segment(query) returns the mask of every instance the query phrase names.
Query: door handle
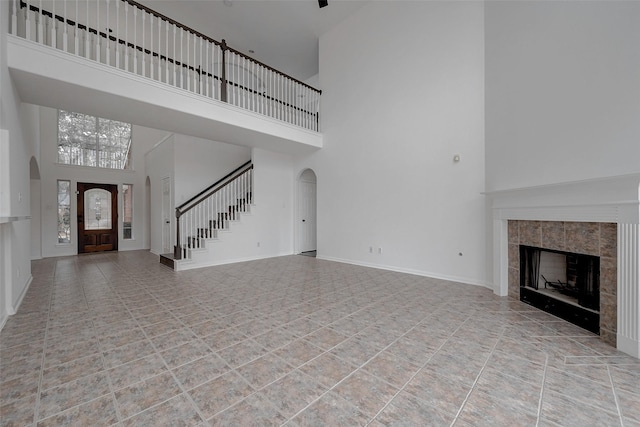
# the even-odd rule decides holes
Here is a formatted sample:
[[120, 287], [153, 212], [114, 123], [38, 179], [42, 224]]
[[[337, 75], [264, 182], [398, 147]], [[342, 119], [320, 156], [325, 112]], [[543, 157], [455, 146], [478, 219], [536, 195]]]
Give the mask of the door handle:
[[306, 222], [305, 218], [304, 220], [303, 218], [302, 222]]

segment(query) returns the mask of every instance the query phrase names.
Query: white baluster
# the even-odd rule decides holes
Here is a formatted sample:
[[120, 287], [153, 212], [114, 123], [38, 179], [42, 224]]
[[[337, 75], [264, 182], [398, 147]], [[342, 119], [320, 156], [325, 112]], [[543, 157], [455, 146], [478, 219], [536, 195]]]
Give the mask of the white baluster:
[[149, 60], [150, 64], [149, 68], [150, 78], [154, 80], [154, 73], [155, 69], [153, 61], [154, 55], [153, 56], [154, 50], [153, 42], [154, 38], [154, 35], [153, 37], [154, 31], [153, 16], [151, 13], [149, 16], [150, 39], [150, 49]]
[[76, 1], [75, 4], [76, 5], [75, 10], [75, 17], [74, 38], [74, 51], [75, 55], [79, 55], [79, 41], [80, 37], [79, 18], [79, 10], [78, 6], [80, 1]]
[[141, 74], [146, 77], [146, 54], [145, 43], [146, 37], [145, 30], [146, 12], [143, 10], [141, 10], [142, 24], [142, 42], [141, 65], [141, 69], [142, 67]]
[[106, 39], [106, 64], [111, 66], [111, 48], [110, 50], [111, 42], [111, 32], [109, 18], [110, 20], [110, 0], [106, 0], [106, 27], [105, 31]]
[[96, 60], [97, 62], [101, 62], [101, 47], [100, 26], [100, 4], [98, 0], [96, 3]]
[[64, 28], [63, 35], [63, 45], [62, 49], [66, 52], [68, 52], [68, 31], [67, 16], [68, 18], [67, 11], [67, 0], [63, 0], [63, 24]]
[[186, 68], [187, 90], [190, 91], [192, 90], [192, 80], [191, 76], [192, 74], [190, 70], [191, 63], [193, 62], [191, 56], [191, 32], [187, 30], [186, 52], [187, 50]]
[[247, 94], [246, 73], [246, 58], [243, 56], [239, 56], [240, 62], [240, 67], [239, 69], [241, 86], [239, 91], [241, 95], [240, 103], [242, 108], [247, 108]]
[[235, 104], [235, 93], [233, 90], [232, 82], [234, 78], [234, 74], [232, 65], [234, 59], [233, 52], [229, 51], [227, 56], [227, 60], [226, 67], [228, 68], [227, 77], [227, 83], [228, 87], [227, 94], [228, 102], [230, 101], [231, 104]]
[[116, 24], [115, 37], [116, 39], [114, 49], [115, 47], [115, 64], [116, 68], [120, 69], [120, 23], [119, 25], [120, 19], [120, 0], [115, 0], [116, 18]]
[[180, 31], [180, 88], [184, 88], [185, 87], [184, 82], [184, 71], [185, 73], [184, 66], [183, 54], [184, 50], [184, 30], [181, 26]]
[[157, 49], [158, 53], [157, 58], [157, 71], [158, 81], [162, 81], [161, 64], [161, 55], [162, 51], [161, 47], [162, 45], [161, 28], [162, 20], [159, 16], [157, 19], [158, 25], [158, 44]]
[[18, 5], [17, 0], [13, 0], [12, 10], [11, 27], [12, 34], [16, 37], [18, 33], [17, 30], [17, 9]]
[[[30, 20], [31, 13], [29, 0], [25, 0], [25, 37], [28, 40], [32, 40], [31, 27], [31, 18]], [[17, 3], [18, 5], [20, 0], [19, 0], [13, 0], [19, 2]], [[17, 23], [16, 25], [16, 32], [17, 30]]]
[[137, 6], [133, 6], [134, 16], [133, 14], [134, 24], [133, 28], [134, 34], [134, 48], [133, 46], [134, 52], [133, 59], [134, 63], [134, 67], [133, 72], [138, 75], [138, 52], [137, 29], [137, 21], [138, 10]]
[[[165, 21], [165, 75], [166, 83], [170, 85], [169, 73], [169, 69], [170, 65], [169, 60], [169, 43], [170, 23], [167, 21]], [[174, 31], [174, 35], [175, 37], [175, 33]]]
[[205, 40], [204, 43], [205, 59], [206, 69], [204, 75], [204, 92], [207, 97], [212, 97], [210, 89], [209, 72], [210, 68], [213, 75], [213, 70], [210, 66], [209, 57], [209, 50], [210, 52], [209, 46], [213, 44], [209, 40]]
[[91, 59], [91, 46], [90, 41], [89, 20], [89, 1], [91, 0], [87, 0], [86, 3], [86, 14], [85, 35], [85, 58], [87, 59]]
[[193, 70], [194, 68], [193, 77], [193, 91], [198, 94], [198, 82], [197, 84], [198, 75], [196, 67], [197, 64], [198, 66], [197, 53], [196, 55], [197, 49], [197, 41], [198, 37], [194, 32], [193, 37]]
[[257, 74], [255, 79], [256, 81], [256, 85], [255, 94], [257, 102], [257, 112], [263, 115], [263, 99], [262, 95], [263, 89], [263, 74], [264, 70], [262, 66], [256, 63]]
[[44, 18], [42, 0], [40, 0], [39, 5], [39, 11], [37, 17], [38, 17], [37, 22], [38, 20], [37, 35], [37, 41], [42, 44], [45, 44], [44, 37]]
[[[205, 64], [203, 61], [203, 42], [205, 42], [202, 37], [198, 37], [199, 41], [199, 59], [200, 69], [199, 80], [200, 78], [199, 85], [199, 93], [206, 95], [205, 89], [206, 79], [206, 75]], [[205, 49], [206, 52], [206, 46]]]
[[173, 53], [172, 57], [173, 63], [173, 84], [174, 86], [178, 86], [177, 79], [177, 62], [176, 39], [176, 33], [177, 29], [175, 25], [171, 24], [173, 28]]
[[55, 10], [56, 0], [52, 1], [52, 15], [51, 20], [50, 39], [50, 43], [51, 47], [56, 48], [57, 46], [57, 42], [56, 19], [56, 15]]
[[126, 71], [130, 71], [130, 62], [129, 43], [128, 32], [129, 24], [128, 26], [129, 18], [129, 13], [128, 9], [129, 3], [125, 1], [125, 9], [124, 7], [125, 15], [125, 46], [124, 44], [125, 50], [125, 69]]

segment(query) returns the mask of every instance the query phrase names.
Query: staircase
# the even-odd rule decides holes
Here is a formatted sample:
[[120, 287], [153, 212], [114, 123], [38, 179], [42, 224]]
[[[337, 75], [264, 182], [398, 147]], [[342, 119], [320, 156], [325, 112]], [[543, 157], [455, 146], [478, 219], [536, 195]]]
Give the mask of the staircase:
[[176, 243], [173, 254], [161, 254], [160, 262], [178, 271], [181, 265], [189, 262], [197, 252], [207, 251], [207, 244], [218, 239], [220, 232], [229, 230], [231, 222], [240, 220], [241, 214], [250, 212], [253, 199], [253, 163], [249, 161], [225, 176], [181, 205], [176, 208]]

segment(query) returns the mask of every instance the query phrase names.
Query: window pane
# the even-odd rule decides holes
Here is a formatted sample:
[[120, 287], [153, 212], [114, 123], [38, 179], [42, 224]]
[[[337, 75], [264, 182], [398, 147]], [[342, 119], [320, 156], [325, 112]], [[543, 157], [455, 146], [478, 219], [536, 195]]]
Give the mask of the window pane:
[[70, 243], [70, 181], [62, 180], [57, 181], [58, 193], [58, 243]]
[[132, 239], [132, 230], [133, 208], [132, 197], [133, 199], [133, 185], [129, 184], [123, 184], [123, 239]]
[[85, 230], [110, 229], [112, 228], [111, 201], [111, 192], [101, 189], [92, 189], [84, 192], [84, 226]]
[[130, 167], [131, 137], [131, 124], [104, 119], [84, 114], [60, 110], [58, 120], [58, 163], [117, 169], [126, 169]]

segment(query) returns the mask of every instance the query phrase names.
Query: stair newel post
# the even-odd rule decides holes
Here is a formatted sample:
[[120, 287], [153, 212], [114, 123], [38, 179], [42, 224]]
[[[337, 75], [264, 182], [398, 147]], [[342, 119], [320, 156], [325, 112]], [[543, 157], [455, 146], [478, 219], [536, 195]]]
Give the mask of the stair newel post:
[[181, 237], [180, 232], [180, 223], [181, 213], [180, 211], [177, 207], [175, 212], [176, 218], [176, 244], [174, 247], [174, 259], [178, 260], [183, 258], [182, 257]]
[[221, 66], [221, 101], [227, 102], [227, 89], [226, 66], [226, 51], [228, 48], [225, 39], [222, 39], [220, 46], [221, 52], [221, 59], [222, 57]]

